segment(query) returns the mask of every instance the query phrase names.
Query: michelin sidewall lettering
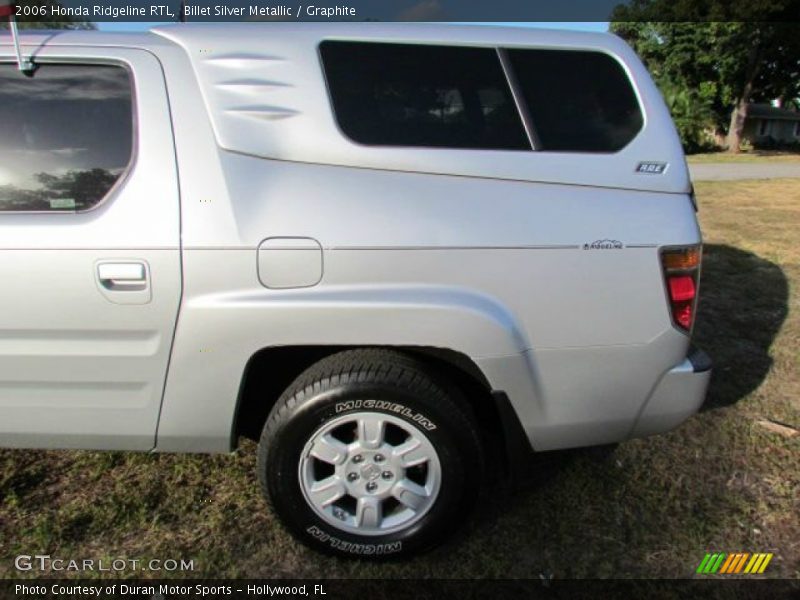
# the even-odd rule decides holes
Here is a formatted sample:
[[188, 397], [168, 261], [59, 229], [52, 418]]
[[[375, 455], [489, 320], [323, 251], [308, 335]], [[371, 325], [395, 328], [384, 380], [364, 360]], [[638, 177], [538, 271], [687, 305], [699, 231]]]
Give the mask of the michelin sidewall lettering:
[[410, 421], [420, 426], [427, 431], [433, 431], [438, 427], [427, 417], [423, 414], [396, 402], [383, 400], [365, 399], [366, 400], [356, 399], [336, 403], [335, 408], [337, 414], [353, 411], [366, 410], [376, 410], [388, 412], [404, 417]]

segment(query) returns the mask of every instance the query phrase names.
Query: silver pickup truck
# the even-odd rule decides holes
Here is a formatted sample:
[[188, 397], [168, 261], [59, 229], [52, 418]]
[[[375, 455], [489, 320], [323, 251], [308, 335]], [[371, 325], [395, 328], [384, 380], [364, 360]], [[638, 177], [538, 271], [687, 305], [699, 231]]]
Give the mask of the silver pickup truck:
[[461, 522], [489, 472], [510, 470], [530, 452], [617, 442], [673, 429], [700, 407], [709, 381], [710, 360], [689, 344], [697, 300], [702, 242], [684, 156], [667, 109], [642, 64], [627, 45], [612, 35], [476, 26], [305, 23], [174, 25], [144, 33], [42, 32], [22, 35], [22, 51], [33, 67], [20, 73], [10, 36], [0, 36], [0, 446], [22, 448], [82, 448], [166, 452], [232, 452], [243, 435], [259, 439], [258, 478], [274, 510], [301, 541], [336, 554], [374, 557], [415, 553], [436, 544]]

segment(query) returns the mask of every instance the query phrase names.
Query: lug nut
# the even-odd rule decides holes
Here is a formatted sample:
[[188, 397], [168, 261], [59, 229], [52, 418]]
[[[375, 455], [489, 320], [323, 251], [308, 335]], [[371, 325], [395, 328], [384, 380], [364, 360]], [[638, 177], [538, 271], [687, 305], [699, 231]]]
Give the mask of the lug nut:
[[376, 454], [374, 457], [374, 461], [378, 463], [384, 462], [385, 458], [382, 454]]
[[389, 480], [393, 478], [393, 473], [390, 471], [383, 471], [382, 474], [382, 478], [385, 480]]
[[355, 481], [359, 479], [359, 475], [357, 473], [353, 472], [352, 472], [347, 475], [347, 480], [351, 482]]
[[366, 486], [366, 490], [371, 493], [375, 491], [378, 487], [376, 483], [374, 482], [368, 482]]
[[359, 454], [353, 457], [352, 461], [357, 464], [363, 462], [363, 456]]

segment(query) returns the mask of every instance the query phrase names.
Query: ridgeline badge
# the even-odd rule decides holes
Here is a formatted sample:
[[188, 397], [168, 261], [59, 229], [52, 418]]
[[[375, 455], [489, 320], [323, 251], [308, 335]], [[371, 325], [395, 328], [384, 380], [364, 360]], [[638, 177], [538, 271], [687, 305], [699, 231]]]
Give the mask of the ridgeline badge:
[[605, 239], [600, 239], [602, 240], [597, 240], [591, 243], [586, 243], [582, 246], [584, 250], [594, 250], [617, 249], [624, 249], [623, 243], [617, 240]]

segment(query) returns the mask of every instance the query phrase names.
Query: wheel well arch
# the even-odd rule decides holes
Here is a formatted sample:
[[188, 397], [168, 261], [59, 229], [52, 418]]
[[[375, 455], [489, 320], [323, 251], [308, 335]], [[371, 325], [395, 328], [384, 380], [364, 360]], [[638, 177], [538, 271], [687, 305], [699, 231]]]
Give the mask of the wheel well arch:
[[[306, 369], [325, 357], [355, 346], [287, 346], [265, 347], [253, 354], [246, 364], [240, 385], [234, 417], [231, 447], [236, 448], [240, 437], [258, 440], [268, 414], [286, 388]], [[504, 421], [501, 409], [494, 398], [491, 386], [479, 367], [467, 355], [450, 349], [420, 346], [383, 346], [416, 357], [435, 370], [450, 383], [457, 386], [469, 403], [487, 443], [487, 448], [503, 448], [504, 432]]]

